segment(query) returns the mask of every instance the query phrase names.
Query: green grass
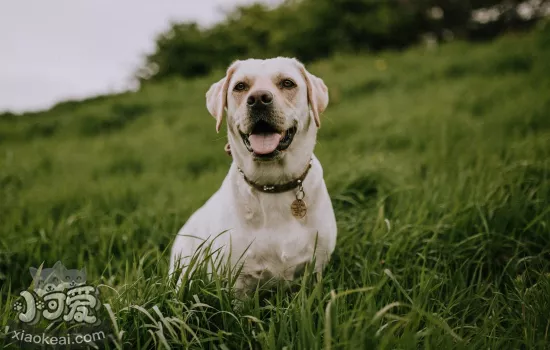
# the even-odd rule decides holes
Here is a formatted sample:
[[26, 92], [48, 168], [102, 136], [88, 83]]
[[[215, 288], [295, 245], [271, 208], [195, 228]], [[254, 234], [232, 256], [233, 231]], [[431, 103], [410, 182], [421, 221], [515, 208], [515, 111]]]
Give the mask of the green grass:
[[167, 277], [169, 249], [177, 231], [187, 219], [219, 187], [232, 160], [224, 154], [225, 134], [215, 134], [215, 124], [205, 107], [204, 93], [222, 74], [191, 81], [174, 80], [144, 87], [140, 92], [61, 104], [48, 111], [14, 118], [4, 115], [0, 120], [0, 326], [12, 319], [11, 302], [32, 282], [27, 268], [61, 260], [68, 268], [86, 267], [89, 281], [100, 286], [102, 302], [110, 304], [115, 320], [105, 317], [104, 322], [118, 326], [121, 347], [130, 348], [179, 347], [225, 349], [261, 348], [266, 349], [543, 349], [550, 339], [550, 31], [548, 27], [525, 34], [508, 36], [486, 44], [453, 43], [431, 50], [419, 47], [400, 53], [385, 53], [375, 56], [339, 56], [308, 67], [324, 79], [331, 92], [331, 102], [323, 118], [315, 153], [323, 164], [339, 227], [337, 248], [322, 277], [306, 274], [291, 291], [280, 288], [259, 293], [239, 309], [232, 307], [231, 274], [223, 273], [209, 281], [200, 269], [177, 294]]

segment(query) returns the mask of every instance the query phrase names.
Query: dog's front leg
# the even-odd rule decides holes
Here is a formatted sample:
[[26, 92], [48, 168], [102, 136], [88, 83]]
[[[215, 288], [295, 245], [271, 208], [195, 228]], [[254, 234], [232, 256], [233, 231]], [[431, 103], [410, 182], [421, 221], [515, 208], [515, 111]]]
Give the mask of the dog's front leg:
[[235, 291], [235, 297], [239, 299], [248, 299], [252, 295], [254, 291], [258, 281], [251, 276], [246, 274], [242, 274], [237, 277], [237, 279], [234, 287]]

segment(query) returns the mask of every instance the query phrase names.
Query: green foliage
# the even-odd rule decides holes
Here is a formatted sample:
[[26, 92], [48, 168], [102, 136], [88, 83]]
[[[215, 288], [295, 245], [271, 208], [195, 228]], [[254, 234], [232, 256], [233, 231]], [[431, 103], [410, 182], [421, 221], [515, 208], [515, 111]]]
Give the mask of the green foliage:
[[[332, 100], [323, 116], [316, 150], [335, 209], [339, 231], [336, 252], [322, 277], [307, 273], [294, 285], [264, 290], [237, 308], [230, 288], [234, 281], [230, 271], [222, 270], [210, 280], [203, 268], [188, 277], [178, 293], [167, 276], [170, 247], [176, 233], [192, 213], [219, 188], [231, 161], [223, 151], [226, 137], [215, 133], [214, 120], [205, 109], [204, 93], [221, 73], [189, 81], [174, 79], [145, 85], [139, 92], [62, 104], [49, 111], [0, 119], [0, 129], [5, 136], [0, 145], [0, 325], [14, 318], [10, 303], [30, 282], [28, 266], [51, 265], [60, 259], [67, 267], [86, 267], [90, 282], [100, 286], [102, 301], [110, 305], [114, 321], [107, 317], [102, 321], [118, 327], [122, 348], [311, 349], [523, 349], [548, 348], [550, 301], [550, 117], [548, 69], [550, 46], [546, 45], [547, 26], [525, 35], [506, 36], [489, 44], [452, 43], [435, 49], [416, 47], [400, 54], [385, 52], [375, 55], [339, 55], [307, 67], [325, 80]], [[52, 134], [31, 131], [54, 125]], [[96, 120], [94, 127], [85, 128], [87, 116]], [[115, 128], [106, 120], [120, 120]], [[95, 130], [85, 137], [82, 130]]]
[[[287, 0], [277, 7], [272, 8], [262, 4], [254, 4], [240, 7], [228, 14], [226, 19], [210, 28], [201, 28], [195, 23], [183, 23], [173, 24], [170, 29], [157, 38], [155, 52], [148, 56], [144, 66], [136, 73], [140, 81], [165, 79], [171, 76], [193, 77], [205, 75], [216, 69], [223, 69], [235, 59], [252, 57], [261, 58], [276, 56], [291, 56], [309, 62], [343, 52], [377, 51], [383, 49], [401, 49], [418, 42], [423, 35], [431, 34], [441, 41], [452, 35], [459, 38], [480, 39], [492, 38], [506, 30], [528, 28], [541, 16], [545, 1], [525, 3], [521, 6], [530, 6], [534, 14], [532, 18], [520, 18], [517, 9], [523, 1], [495, 0], [473, 0], [467, 1], [445, 0], [417, 0], [413, 1], [395, 0], [382, 1], [376, 0], [305, 0], [297, 1]], [[492, 9], [500, 15], [488, 23], [472, 21], [472, 12], [481, 9]]]
[[106, 132], [120, 130], [143, 114], [148, 112], [149, 108], [146, 106], [138, 104], [128, 105], [115, 104], [111, 106], [110, 111], [105, 114], [91, 115], [82, 116], [80, 123], [80, 134], [84, 136], [94, 136]]

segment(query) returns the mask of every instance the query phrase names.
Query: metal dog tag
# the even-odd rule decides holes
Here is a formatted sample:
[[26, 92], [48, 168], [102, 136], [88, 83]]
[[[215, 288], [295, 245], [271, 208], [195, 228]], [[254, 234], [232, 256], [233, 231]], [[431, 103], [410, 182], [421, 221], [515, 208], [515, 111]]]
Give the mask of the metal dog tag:
[[291, 207], [291, 209], [292, 215], [296, 217], [297, 218], [304, 218], [307, 213], [307, 206], [305, 202], [301, 199], [296, 199], [292, 202]]
[[292, 202], [291, 207], [291, 211], [293, 216], [297, 218], [304, 218], [307, 213], [307, 206], [303, 199], [305, 197], [305, 193], [303, 189], [302, 181], [298, 179], [298, 190], [296, 194], [296, 199]]

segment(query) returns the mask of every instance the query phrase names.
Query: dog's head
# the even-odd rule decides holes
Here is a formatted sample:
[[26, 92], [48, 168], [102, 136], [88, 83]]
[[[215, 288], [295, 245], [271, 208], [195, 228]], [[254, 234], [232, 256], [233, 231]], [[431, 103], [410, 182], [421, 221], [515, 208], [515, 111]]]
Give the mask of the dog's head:
[[227, 114], [228, 136], [232, 154], [239, 166], [249, 174], [257, 172], [273, 171], [275, 166], [284, 166], [286, 174], [275, 175], [274, 180], [280, 180], [303, 168], [311, 156], [315, 144], [317, 129], [320, 125], [320, 115], [328, 105], [328, 90], [323, 81], [306, 70], [303, 64], [295, 59], [279, 57], [265, 60], [252, 59], [234, 62], [228, 69], [224, 78], [212, 85], [206, 94], [208, 111], [216, 118], [216, 130], [219, 131], [225, 110]]

